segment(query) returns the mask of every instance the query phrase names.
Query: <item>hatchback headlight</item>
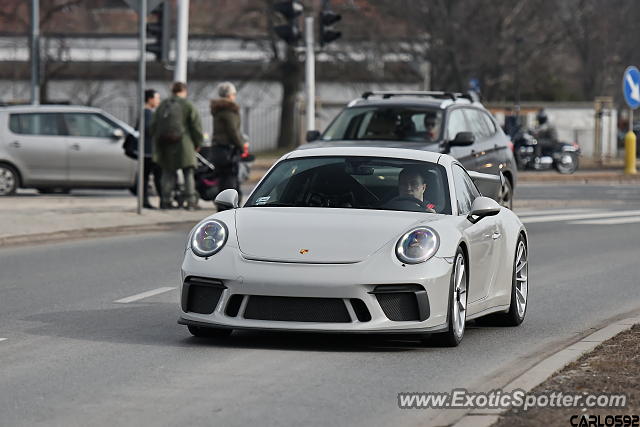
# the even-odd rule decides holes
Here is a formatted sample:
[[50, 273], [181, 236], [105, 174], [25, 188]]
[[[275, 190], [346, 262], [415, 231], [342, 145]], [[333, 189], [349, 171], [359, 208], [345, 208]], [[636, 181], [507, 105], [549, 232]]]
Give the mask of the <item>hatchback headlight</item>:
[[404, 234], [399, 240], [396, 245], [396, 255], [401, 262], [409, 264], [416, 264], [424, 262], [431, 258], [436, 252], [439, 246], [439, 236], [433, 229], [426, 227], [418, 227]]
[[228, 230], [226, 226], [223, 222], [216, 220], [209, 220], [197, 226], [192, 235], [190, 241], [191, 248], [194, 254], [200, 257], [210, 257], [219, 251], [226, 243], [228, 235]]

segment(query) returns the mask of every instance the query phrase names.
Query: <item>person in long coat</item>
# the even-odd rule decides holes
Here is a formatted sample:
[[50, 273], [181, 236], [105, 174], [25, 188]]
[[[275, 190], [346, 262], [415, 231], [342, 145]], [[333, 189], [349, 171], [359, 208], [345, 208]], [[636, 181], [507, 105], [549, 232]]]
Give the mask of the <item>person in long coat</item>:
[[243, 148], [245, 142], [241, 130], [240, 108], [236, 101], [237, 92], [235, 86], [229, 82], [222, 82], [218, 87], [218, 94], [219, 98], [211, 101], [211, 111], [213, 118], [213, 136], [212, 141], [214, 150], [218, 150], [218, 164], [215, 166], [218, 168], [220, 179], [220, 191], [231, 188], [233, 188], [240, 192], [238, 177], [238, 164]]
[[[172, 85], [172, 96], [161, 103], [154, 115], [151, 126], [151, 131], [154, 141], [154, 148], [153, 159], [162, 169], [161, 209], [168, 209], [172, 206], [171, 195], [176, 183], [176, 170], [182, 169], [185, 180], [185, 190], [188, 210], [197, 209], [197, 202], [198, 198], [195, 190], [194, 171], [197, 164], [195, 153], [199, 150], [203, 140], [203, 136], [200, 116], [193, 104], [187, 100], [187, 87], [185, 83], [177, 82]], [[169, 141], [161, 135], [162, 121], [170, 107], [171, 103], [177, 104], [181, 112], [181, 134], [178, 141]]]

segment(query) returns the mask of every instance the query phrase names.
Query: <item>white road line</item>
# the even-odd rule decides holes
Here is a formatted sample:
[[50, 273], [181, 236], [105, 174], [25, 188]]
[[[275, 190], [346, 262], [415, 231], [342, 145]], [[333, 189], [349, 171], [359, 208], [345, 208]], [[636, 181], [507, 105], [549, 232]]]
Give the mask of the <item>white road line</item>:
[[612, 225], [625, 224], [636, 223], [640, 222], [640, 217], [624, 217], [622, 218], [616, 218], [600, 219], [580, 221], [576, 221], [570, 222], [570, 224], [591, 225]]
[[129, 303], [144, 299], [153, 296], [157, 295], [176, 289], [176, 287], [162, 287], [156, 289], [145, 292], [124, 298], [114, 301], [114, 303]]
[[533, 210], [529, 210], [520, 212], [515, 210], [515, 212], [519, 217], [526, 216], [541, 216], [546, 215], [565, 214], [592, 213], [603, 212], [603, 210], [599, 209], [572, 208], [574, 209], [555, 209]]
[[540, 216], [524, 218], [521, 219], [524, 224], [536, 223], [562, 221], [568, 221], [598, 218], [605, 218], [628, 217], [640, 215], [640, 210], [627, 210], [629, 211], [613, 212], [605, 212], [595, 213], [577, 214], [573, 215], [569, 214], [565, 215], [558, 215]]
[[7, 340], [7, 338], [0, 338], [0, 342]]

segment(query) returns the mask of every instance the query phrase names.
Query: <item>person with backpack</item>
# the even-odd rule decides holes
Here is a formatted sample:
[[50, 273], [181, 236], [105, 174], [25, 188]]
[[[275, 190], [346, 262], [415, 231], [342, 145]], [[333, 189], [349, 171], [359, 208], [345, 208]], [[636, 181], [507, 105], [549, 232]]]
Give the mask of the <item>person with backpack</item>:
[[172, 193], [176, 183], [176, 171], [180, 168], [183, 172], [185, 183], [185, 193], [187, 200], [187, 210], [197, 210], [197, 194], [195, 190], [194, 169], [197, 165], [195, 154], [199, 150], [203, 140], [201, 121], [199, 114], [191, 102], [187, 101], [187, 85], [182, 82], [175, 82], [172, 87], [172, 96], [161, 102], [154, 115], [151, 125], [151, 131], [154, 141], [154, 149], [153, 159], [162, 169], [160, 209], [170, 209], [172, 205], [171, 201]]

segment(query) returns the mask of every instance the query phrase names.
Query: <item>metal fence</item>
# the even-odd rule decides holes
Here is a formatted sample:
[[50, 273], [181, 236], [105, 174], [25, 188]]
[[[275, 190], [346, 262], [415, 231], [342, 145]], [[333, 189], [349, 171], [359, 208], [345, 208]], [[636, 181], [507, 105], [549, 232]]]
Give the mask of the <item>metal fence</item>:
[[[273, 150], [277, 148], [277, 140], [279, 131], [280, 109], [280, 104], [271, 104], [252, 108], [244, 107], [241, 114], [242, 124], [242, 132], [247, 135], [251, 144], [251, 151], [256, 153]], [[121, 120], [135, 126], [137, 119], [137, 114], [135, 106], [126, 104], [119, 103], [103, 105], [102, 109]], [[206, 107], [198, 105], [197, 109], [200, 115], [202, 123], [203, 131], [209, 139], [213, 134], [213, 120], [208, 106]]]

